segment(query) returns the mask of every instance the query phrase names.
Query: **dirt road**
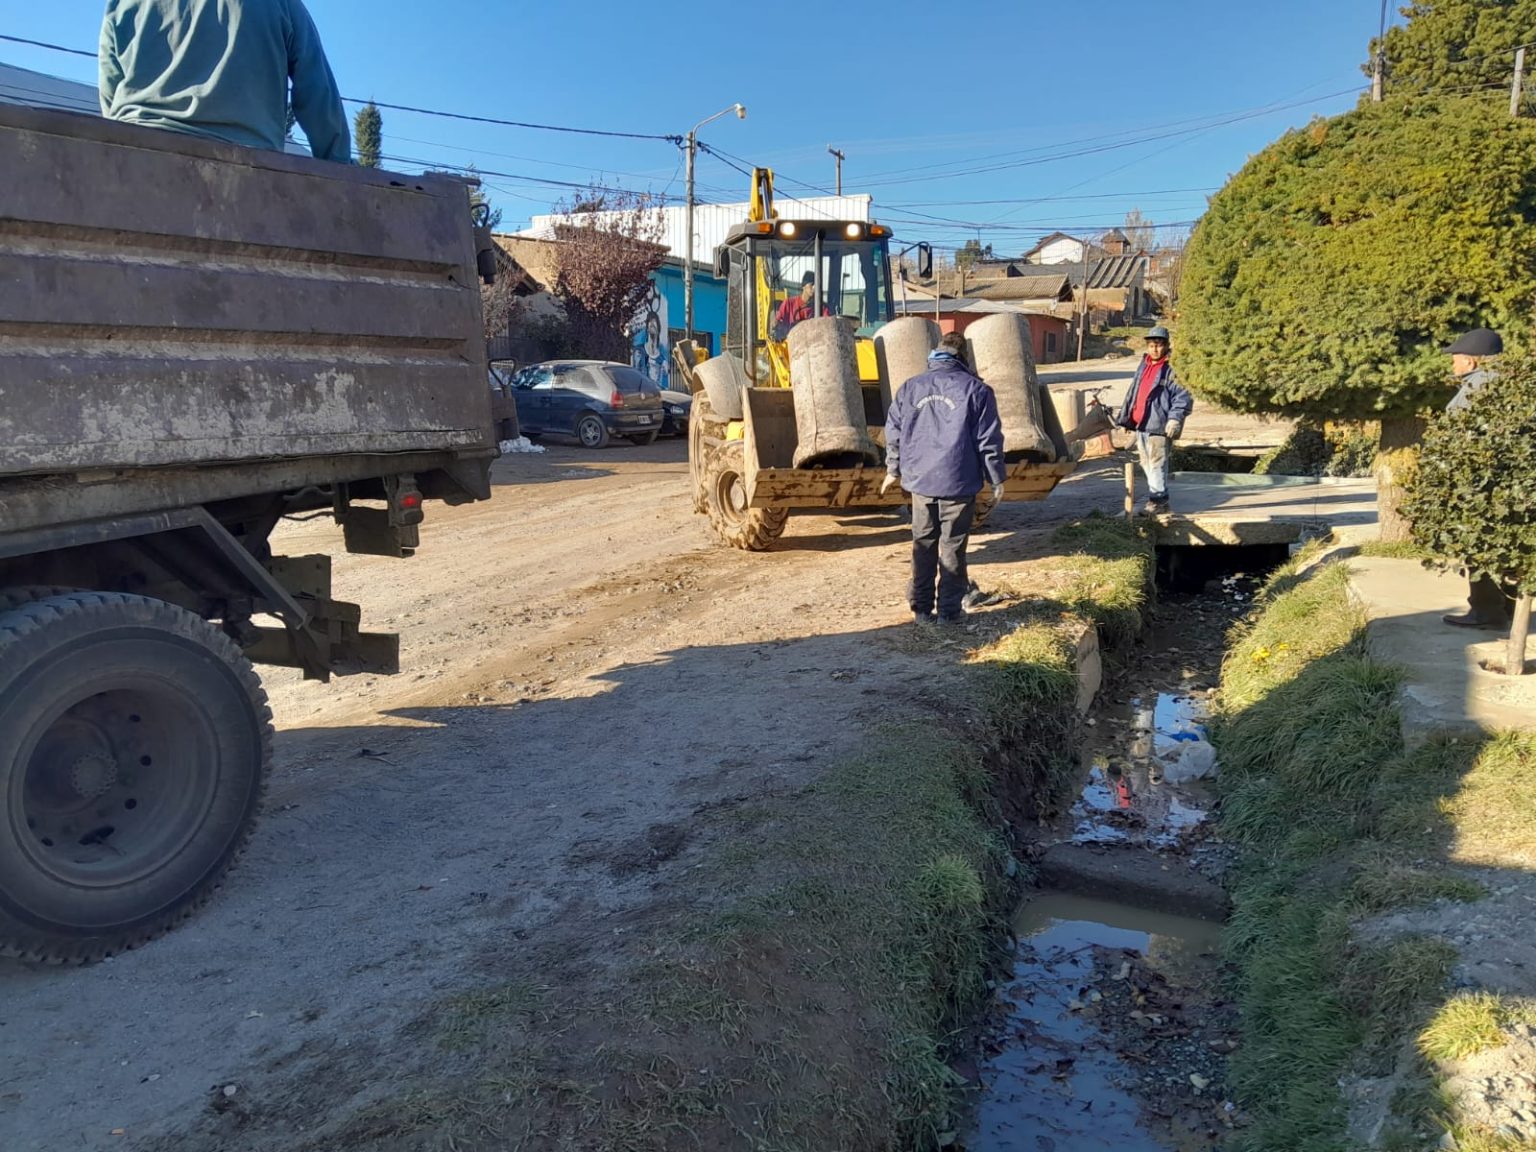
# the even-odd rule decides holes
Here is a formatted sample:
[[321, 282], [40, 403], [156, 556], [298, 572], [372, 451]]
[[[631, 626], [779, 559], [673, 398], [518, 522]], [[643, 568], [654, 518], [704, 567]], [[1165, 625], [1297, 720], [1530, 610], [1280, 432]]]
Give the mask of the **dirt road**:
[[[183, 928], [144, 948], [87, 969], [52, 969], [0, 962], [0, 1145], [9, 1152], [72, 1149], [292, 1149], [317, 1128], [403, 1090], [421, 1057], [411, 1027], [435, 997], [490, 981], [515, 957], [521, 966], [626, 965], [636, 927], [686, 906], [689, 870], [722, 829], [712, 814], [736, 801], [799, 787], [858, 744], [867, 726], [902, 713], [932, 685], [931, 667], [904, 650], [906, 523], [895, 516], [794, 518], [779, 550], [758, 556], [715, 549], [686, 498], [683, 442], [593, 452], [567, 447], [498, 462], [493, 502], [430, 514], [420, 555], [408, 561], [338, 556], [337, 595], [363, 604], [365, 626], [401, 632], [403, 675], [310, 684], [279, 670], [265, 676], [280, 734], [266, 815], [249, 851], [212, 904]], [[1084, 470], [1043, 504], [1005, 506], [973, 544], [973, 573], [982, 584], [1040, 528], [1121, 499], [1114, 469]], [[288, 553], [334, 546], [334, 528], [321, 521], [284, 530]]]

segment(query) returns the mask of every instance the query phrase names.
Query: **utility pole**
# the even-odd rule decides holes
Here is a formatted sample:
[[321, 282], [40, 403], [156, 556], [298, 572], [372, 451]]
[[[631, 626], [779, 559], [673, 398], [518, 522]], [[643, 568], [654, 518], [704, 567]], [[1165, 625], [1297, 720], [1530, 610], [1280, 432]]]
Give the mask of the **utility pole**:
[[1384, 42], [1389, 0], [1382, 0], [1380, 28], [1373, 60], [1371, 95], [1372, 102], [1380, 103], [1383, 98], [1385, 59]]
[[1516, 50], [1510, 101], [1510, 117], [1517, 117], [1522, 94], [1523, 76], [1525, 57], [1525, 48], [1522, 46]]
[[685, 143], [686, 159], [686, 192], [685, 225], [686, 229], [684, 279], [685, 330], [686, 338], [692, 340], [694, 333], [694, 219], [695, 197], [695, 159], [697, 148], [697, 134], [702, 127], [714, 120], [732, 113], [742, 120], [746, 119], [746, 108], [742, 103], [737, 103], [732, 106], [701, 121], [688, 132]]
[[1079, 239], [1082, 251], [1082, 275], [1081, 296], [1079, 312], [1079, 326], [1077, 360], [1081, 362], [1084, 355], [1084, 343], [1088, 317], [1089, 246], [1087, 239]]
[[835, 186], [837, 196], [842, 197], [842, 181], [841, 174], [842, 164], [845, 157], [843, 152], [828, 145], [826, 150], [835, 158], [836, 176], [836, 181]]

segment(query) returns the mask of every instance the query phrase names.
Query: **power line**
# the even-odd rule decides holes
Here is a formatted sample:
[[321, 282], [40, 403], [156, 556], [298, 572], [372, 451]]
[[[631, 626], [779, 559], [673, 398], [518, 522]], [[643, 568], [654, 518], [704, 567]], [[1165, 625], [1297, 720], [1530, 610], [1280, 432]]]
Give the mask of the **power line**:
[[622, 186], [559, 180], [518, 173], [503, 172], [490, 169], [482, 169], [472, 165], [459, 165], [391, 154], [380, 157], [391, 163], [420, 167], [426, 170], [448, 171], [466, 175], [476, 175], [518, 181], [535, 186], [546, 186], [581, 191], [592, 191], [635, 196], [647, 196], [666, 201], [681, 201], [681, 197], [656, 193], [646, 193]]
[[[1158, 139], [1166, 137], [1148, 137], [1146, 133], [1190, 126], [1189, 131], [1200, 131], [1207, 127], [1222, 126], [1242, 118], [1249, 118], [1305, 104], [1329, 99], [1358, 89], [1349, 89], [1342, 92], [1314, 98], [1294, 104], [1279, 101], [1230, 113], [1218, 113], [1172, 121], [1136, 129], [1130, 129], [1008, 152], [998, 153], [975, 158], [971, 161], [950, 161], [873, 173], [865, 180], [865, 184], [874, 184], [886, 176], [901, 177], [942, 168], [953, 169], [960, 165], [1021, 157], [1033, 157], [1057, 148], [1067, 147], [1071, 148], [1108, 141], [1120, 141], [1110, 147], [1127, 147], [1151, 139]], [[935, 176], [930, 178], [970, 174], [971, 168]], [[994, 170], [988, 167], [980, 171]], [[1120, 139], [1128, 136], [1132, 139]]]
[[866, 186], [892, 186], [986, 174], [1109, 152], [1152, 142], [1201, 133], [1274, 113], [1321, 102], [1361, 91], [1361, 85], [1318, 97], [1269, 107], [1229, 117], [1193, 128], [1139, 136], [1135, 139], [1082, 148], [1021, 160], [983, 166], [961, 171], [908, 176], [880, 181], [864, 180]]
[[649, 134], [542, 124], [421, 108], [347, 97], [341, 97], [347, 103], [365, 105], [371, 104], [377, 108], [468, 122], [581, 135], [614, 138], [663, 141], [678, 145], [682, 144], [682, 136], [674, 134]]
[[69, 48], [49, 43], [0, 33], [0, 40], [42, 48], [73, 55], [97, 59], [98, 53]]
[[[682, 136], [675, 134], [650, 134], [543, 124], [452, 112], [352, 98], [342, 96], [344, 102], [362, 105], [372, 104], [378, 108], [468, 122], [581, 135], [615, 138], [666, 141], [678, 145], [682, 144]], [[42, 48], [63, 53], [95, 59], [98, 54], [45, 42], [0, 33], [1, 40]]]
[[979, 200], [949, 200], [904, 202], [884, 201], [884, 205], [891, 208], [960, 206], [984, 206], [1063, 202], [1104, 199], [1119, 199], [1180, 194], [1213, 192], [1219, 190], [1218, 186], [1156, 190], [1141, 190], [1072, 196], [1061, 195], [1040, 197]]

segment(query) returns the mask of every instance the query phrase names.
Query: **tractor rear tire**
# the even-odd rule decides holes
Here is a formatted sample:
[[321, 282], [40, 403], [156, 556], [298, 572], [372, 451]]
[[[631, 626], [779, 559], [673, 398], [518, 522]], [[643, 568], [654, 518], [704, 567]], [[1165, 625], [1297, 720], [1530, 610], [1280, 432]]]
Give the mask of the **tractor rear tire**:
[[206, 902], [250, 838], [264, 789], [271, 757], [271, 715], [258, 677], [236, 645], [216, 627], [188, 611], [161, 601], [116, 593], [75, 592], [32, 601], [0, 615], [0, 955], [54, 963], [88, 962], [134, 947], [176, 926]]
[[727, 546], [749, 551], [765, 551], [783, 534], [789, 509], [748, 508], [744, 477], [743, 444], [738, 440], [725, 443], [710, 453], [706, 477], [706, 497], [711, 525], [718, 538]]

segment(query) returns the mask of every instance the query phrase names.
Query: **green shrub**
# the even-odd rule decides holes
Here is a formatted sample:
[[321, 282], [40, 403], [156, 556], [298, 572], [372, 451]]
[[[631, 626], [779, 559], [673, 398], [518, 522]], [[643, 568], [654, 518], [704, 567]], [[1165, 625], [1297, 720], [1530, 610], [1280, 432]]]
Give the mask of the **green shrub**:
[[1526, 592], [1536, 591], [1536, 362], [1527, 356], [1502, 361], [1495, 377], [1470, 397], [1469, 404], [1436, 418], [1427, 430], [1404, 510], [1412, 523], [1412, 536], [1433, 556], [1427, 564], [1443, 569], [1466, 569], [1472, 575], [1509, 580]]
[[1181, 378], [1204, 397], [1238, 411], [1277, 411], [1319, 419], [1373, 419], [1404, 416], [1445, 403], [1451, 393], [1442, 346], [1457, 333], [1478, 324], [1497, 328], [1516, 344], [1525, 342], [1536, 276], [1536, 122], [1497, 114], [1483, 97], [1427, 98], [1373, 105], [1291, 132], [1254, 156], [1212, 200], [1188, 245], [1182, 290], [1179, 341]]

